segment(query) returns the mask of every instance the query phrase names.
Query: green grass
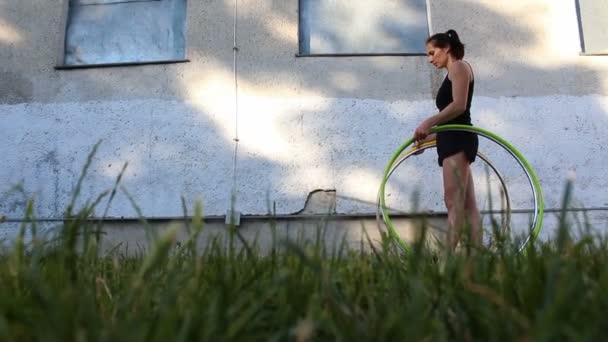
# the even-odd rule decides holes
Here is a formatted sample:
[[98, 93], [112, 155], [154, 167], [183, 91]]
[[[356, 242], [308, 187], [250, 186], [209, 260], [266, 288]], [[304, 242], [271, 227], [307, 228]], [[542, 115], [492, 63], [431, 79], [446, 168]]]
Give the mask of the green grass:
[[[136, 256], [100, 255], [95, 233], [96, 223], [85, 220], [90, 210], [81, 210], [55, 241], [43, 241], [35, 238], [27, 244], [20, 238], [0, 255], [0, 341], [51, 341], [286, 340], [529, 340], [597, 340], [606, 338], [605, 322], [608, 309], [608, 246], [606, 239], [585, 235], [575, 241], [570, 238], [567, 225], [562, 225], [555, 241], [534, 243], [525, 253], [519, 253], [508, 243], [495, 251], [474, 250], [469, 253], [442, 254], [418, 244], [410, 255], [403, 255], [387, 241], [372, 251], [326, 248], [322, 241], [277, 242], [274, 248], [263, 253], [254, 245], [239, 249], [215, 238], [201, 249], [194, 244], [203, 228], [199, 205], [191, 225], [191, 240], [176, 245], [174, 229], [159, 238], [151, 250]], [[31, 230], [33, 222], [22, 228]]]
[[[106, 197], [111, 201], [119, 186], [120, 176], [113, 189], [76, 211], [73, 200], [65, 213], [70, 220], [59, 228], [59, 235], [53, 240], [39, 238], [33, 212], [33, 203], [29, 201], [19, 237], [0, 253], [0, 341], [384, 341], [514, 341], [605, 340], [608, 306], [608, 243], [606, 238], [585, 233], [573, 240], [564, 209], [554, 240], [533, 242], [524, 253], [517, 253], [515, 245], [506, 240], [491, 251], [465, 248], [463, 252], [449, 253], [427, 249], [423, 243], [414, 245], [410, 254], [404, 255], [387, 239], [373, 249], [328, 248], [321, 239], [276, 242], [270, 250], [261, 251], [255, 244], [248, 245], [233, 228], [228, 242], [215, 239], [202, 248], [196, 245], [203, 227], [201, 205], [197, 204], [189, 224], [190, 240], [177, 244], [175, 229], [155, 238], [153, 248], [134, 256], [100, 252], [99, 233], [104, 223], [89, 220], [96, 206]], [[565, 209], [571, 192], [569, 184], [564, 197]], [[76, 187], [75, 198], [81, 185], [80, 180]], [[267, 234], [275, 234], [272, 225]]]

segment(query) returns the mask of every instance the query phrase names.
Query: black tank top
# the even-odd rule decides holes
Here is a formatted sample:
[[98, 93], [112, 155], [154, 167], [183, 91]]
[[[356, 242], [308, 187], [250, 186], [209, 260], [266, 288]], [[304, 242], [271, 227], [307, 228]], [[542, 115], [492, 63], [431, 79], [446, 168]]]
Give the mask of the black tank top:
[[[436, 104], [437, 108], [441, 111], [446, 107], [453, 101], [452, 90], [452, 83], [447, 74], [438, 91], [436, 98]], [[462, 124], [471, 125], [471, 117], [470, 110], [474, 88], [474, 79], [469, 82], [468, 96], [466, 105], [466, 109], [461, 115], [441, 124]]]

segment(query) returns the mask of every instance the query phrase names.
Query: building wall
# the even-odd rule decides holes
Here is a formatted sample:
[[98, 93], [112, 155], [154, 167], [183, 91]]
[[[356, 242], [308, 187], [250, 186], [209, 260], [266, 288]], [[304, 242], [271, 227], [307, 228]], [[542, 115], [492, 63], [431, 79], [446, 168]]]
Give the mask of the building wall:
[[[302, 208], [309, 192], [319, 189], [336, 189], [338, 213], [374, 213], [379, 180], [391, 155], [425, 117], [435, 113], [433, 97], [445, 73], [432, 67], [424, 56], [344, 57], [297, 57], [297, 0], [242, 0], [238, 2], [236, 91], [233, 48], [234, 1], [188, 1], [187, 63], [70, 70], [56, 70], [62, 45], [67, 0], [53, 1], [0, 0], [0, 152], [2, 159], [0, 169], [3, 191], [22, 180], [26, 195], [35, 197], [37, 217], [62, 217], [92, 146], [102, 140], [90, 166], [80, 197], [83, 202], [112, 187], [125, 161], [129, 165], [121, 182], [145, 216], [182, 216], [181, 195], [189, 203], [201, 197], [206, 215], [224, 215], [231, 205], [231, 193], [236, 189], [236, 209], [244, 214], [265, 214], [275, 207], [277, 213], [294, 213]], [[592, 208], [608, 207], [607, 182], [602, 161], [607, 156], [608, 106], [608, 56], [579, 56], [580, 42], [574, 1], [530, 0], [502, 1], [430, 0], [431, 29], [434, 33], [456, 28], [467, 47], [466, 59], [475, 66], [476, 88], [472, 112], [475, 124], [498, 133], [519, 149], [537, 171], [548, 207], [559, 207], [567, 173], [576, 172], [576, 205]], [[391, 185], [392, 205], [411, 209], [414, 191], [422, 191], [421, 200], [432, 210], [443, 210], [440, 174], [431, 152], [404, 166]], [[496, 154], [495, 160], [518, 193], [526, 191], [526, 182], [515, 163]], [[14, 193], [0, 197], [0, 215], [22, 217], [25, 202], [22, 196]], [[124, 192], [119, 192], [108, 213], [114, 217], [135, 217], [137, 212]], [[475, 163], [477, 184], [484, 185], [482, 163]], [[531, 207], [523, 194], [514, 200], [521, 209]]]

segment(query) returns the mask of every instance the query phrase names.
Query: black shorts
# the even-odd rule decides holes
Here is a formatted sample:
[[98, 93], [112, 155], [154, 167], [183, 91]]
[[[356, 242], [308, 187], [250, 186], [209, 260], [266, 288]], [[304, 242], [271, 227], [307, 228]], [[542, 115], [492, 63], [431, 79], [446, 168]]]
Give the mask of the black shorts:
[[438, 165], [442, 167], [443, 159], [453, 155], [462, 151], [464, 152], [467, 159], [470, 163], [474, 162], [477, 155], [478, 147], [478, 138], [477, 133], [461, 131], [445, 131], [441, 132], [438, 132], [436, 138], [437, 145], [436, 145], [438, 156]]

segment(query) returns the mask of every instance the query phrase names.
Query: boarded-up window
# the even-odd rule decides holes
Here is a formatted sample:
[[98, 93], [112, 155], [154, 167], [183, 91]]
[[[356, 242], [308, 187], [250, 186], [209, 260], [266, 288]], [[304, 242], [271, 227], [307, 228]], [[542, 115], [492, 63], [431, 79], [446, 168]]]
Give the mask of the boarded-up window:
[[582, 52], [592, 54], [608, 54], [608, 1], [604, 0], [577, 0], [577, 5]]
[[425, 53], [425, 41], [429, 34], [426, 0], [299, 0], [299, 51], [301, 55], [312, 54], [376, 54]]
[[185, 32], [186, 0], [70, 0], [65, 42], [64, 65], [68, 66], [125, 63], [157, 62], [175, 60], [183, 60], [185, 56]]

